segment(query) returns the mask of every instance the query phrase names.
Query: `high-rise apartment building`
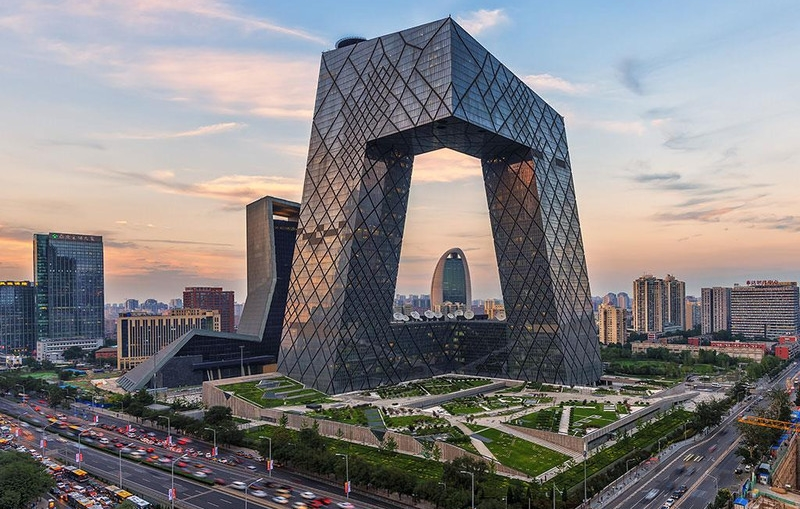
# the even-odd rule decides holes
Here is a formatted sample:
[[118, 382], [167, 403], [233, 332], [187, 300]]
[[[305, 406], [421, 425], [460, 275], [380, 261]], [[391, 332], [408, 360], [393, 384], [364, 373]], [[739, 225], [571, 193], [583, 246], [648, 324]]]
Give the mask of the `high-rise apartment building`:
[[634, 330], [638, 332], [662, 332], [664, 324], [664, 300], [665, 296], [664, 287], [664, 281], [651, 275], [644, 275], [633, 281], [633, 300], [632, 304], [633, 326]]
[[701, 288], [701, 334], [710, 334], [724, 330], [731, 331], [731, 288], [726, 287]]
[[797, 282], [781, 282], [773, 280], [760, 280], [758, 281], [748, 281], [746, 285], [735, 285], [730, 292], [731, 330], [731, 335], [741, 335], [747, 338], [762, 337], [768, 339], [774, 339], [783, 336], [793, 336], [798, 334], [798, 315], [800, 311], [800, 299]]
[[71, 338], [76, 339], [102, 340], [104, 336], [104, 265], [102, 237], [90, 235], [50, 233], [34, 235], [34, 266], [36, 291], [37, 323], [37, 340], [42, 341]]
[[0, 281], [0, 353], [7, 354], [31, 354], [35, 348], [36, 340], [36, 323], [35, 319], [36, 303], [35, 285], [29, 281]]
[[626, 311], [622, 308], [609, 304], [600, 304], [598, 311], [598, 321], [599, 339], [602, 344], [624, 344], [626, 341], [626, 321], [625, 317]]
[[663, 279], [664, 293], [664, 297], [663, 302], [665, 307], [663, 316], [665, 328], [676, 328], [683, 329], [685, 325], [685, 282], [678, 280], [672, 275], [668, 275]]
[[218, 310], [204, 310], [183, 308], [170, 310], [167, 315], [152, 315], [145, 312], [131, 312], [119, 314], [117, 325], [117, 359], [118, 369], [129, 370], [193, 329], [220, 331], [221, 315]]
[[685, 283], [668, 274], [664, 279], [657, 278], [650, 274], [642, 276], [633, 282], [633, 296], [632, 309], [634, 330], [641, 332], [659, 332], [682, 329], [685, 322]]
[[691, 330], [700, 325], [701, 324], [702, 314], [701, 303], [694, 297], [687, 295], [685, 305], [685, 320], [683, 328], [685, 330]]
[[629, 295], [625, 292], [618, 292], [617, 295], [617, 306], [627, 310], [631, 310], [631, 299]]
[[219, 310], [221, 318], [221, 332], [235, 332], [234, 295], [234, 291], [225, 291], [220, 287], [186, 287], [183, 293], [183, 308], [192, 309]]

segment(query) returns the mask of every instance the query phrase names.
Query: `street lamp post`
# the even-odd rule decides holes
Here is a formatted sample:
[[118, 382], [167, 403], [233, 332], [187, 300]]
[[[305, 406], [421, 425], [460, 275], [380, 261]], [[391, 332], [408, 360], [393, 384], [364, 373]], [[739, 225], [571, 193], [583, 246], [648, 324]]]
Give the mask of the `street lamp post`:
[[241, 376], [245, 376], [243, 365], [243, 355], [244, 345], [239, 345], [240, 351], [240, 366]]
[[686, 435], [687, 429], [686, 431], [686, 426], [688, 422], [689, 421], [684, 421], [683, 425], [684, 435], [684, 440], [686, 440]]
[[78, 451], [77, 455], [78, 465], [78, 469], [82, 468], [81, 467], [82, 459], [82, 449], [81, 440], [82, 432], [79, 428], [78, 433]]
[[94, 422], [97, 423], [99, 420], [99, 414], [97, 410], [96, 401], [96, 399], [100, 399], [98, 396], [94, 395], [92, 397], [92, 405], [95, 416]]
[[556, 509], [556, 491], [558, 491], [560, 493], [562, 493], [562, 491], [557, 489], [555, 483], [553, 485], [553, 499], [552, 497], [553, 505], [553, 509]]
[[267, 466], [268, 474], [270, 478], [273, 467], [272, 454], [272, 442], [271, 437], [261, 436], [259, 436], [259, 438], [268, 440], [269, 446], [269, 452]]
[[584, 459], [583, 464], [584, 462], [584, 492], [583, 503], [585, 504], [588, 498], [587, 493], [587, 474], [588, 452], [588, 444], [585, 442], [584, 447], [583, 455]]
[[174, 509], [174, 501], [176, 497], [176, 494], [174, 486], [174, 466], [177, 461], [181, 460], [188, 455], [185, 454], [177, 458], [171, 462], [171, 485], [169, 497], [171, 504], [171, 509]]
[[718, 485], [718, 478], [710, 474], [707, 474], [707, 476], [714, 480], [715, 489], [714, 492], [714, 496], [716, 499], [716, 495], [719, 490]]
[[47, 428], [55, 424], [57, 424], [57, 421], [47, 425], [42, 429], [41, 440], [42, 458], [46, 460], [46, 432]]
[[158, 416], [159, 419], [166, 419], [168, 423], [168, 429], [167, 442], [168, 446], [172, 446], [171, 431], [171, 421], [169, 416]]
[[217, 453], [216, 430], [213, 428], [207, 427], [203, 429], [212, 431], [213, 435], [213, 441], [212, 458], [216, 458], [217, 454]]
[[346, 466], [346, 475], [345, 490], [346, 498], [349, 499], [350, 486], [349, 475], [349, 458], [348, 454], [344, 453], [336, 453], [336, 456], [341, 456], [345, 458]]
[[245, 498], [244, 509], [247, 509], [248, 505], [248, 491], [251, 486], [263, 480], [263, 478], [259, 478], [246, 485], [245, 490]]
[[470, 475], [471, 479], [471, 504], [470, 508], [475, 509], [475, 501], [474, 497], [475, 493], [474, 486], [474, 472], [462, 470], [461, 469], [460, 473]]

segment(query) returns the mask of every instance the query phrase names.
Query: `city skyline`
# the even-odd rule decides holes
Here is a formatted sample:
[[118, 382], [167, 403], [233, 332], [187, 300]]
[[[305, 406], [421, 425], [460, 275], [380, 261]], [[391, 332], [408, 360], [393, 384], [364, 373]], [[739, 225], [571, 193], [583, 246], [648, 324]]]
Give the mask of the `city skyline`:
[[[701, 287], [728, 286], [751, 279], [796, 280], [798, 220], [793, 210], [794, 123], [799, 103], [790, 90], [800, 71], [787, 63], [796, 60], [798, 36], [791, 28], [800, 8], [788, 2], [734, 2], [597, 5], [591, 2], [529, 6], [510, 3], [451, 2], [437, 8], [421, 3], [336, 3], [337, 15], [300, 6], [202, 1], [160, 5], [147, 2], [28, 2], [1, 7], [0, 100], [7, 118], [0, 141], [0, 160], [6, 193], [0, 208], [0, 280], [32, 280], [33, 233], [64, 232], [104, 236], [107, 302], [121, 302], [130, 297], [176, 298], [186, 286], [218, 286], [235, 291], [237, 302], [245, 300], [245, 204], [268, 194], [299, 201], [321, 52], [331, 50], [338, 38], [355, 33], [369, 38], [451, 15], [564, 116], [592, 295], [631, 290], [632, 281], [644, 273], [671, 274], [686, 282], [686, 294], [699, 295]], [[416, 158], [396, 294], [424, 294], [439, 255], [455, 245], [469, 256], [475, 297], [501, 297], [479, 160], [444, 149]]]

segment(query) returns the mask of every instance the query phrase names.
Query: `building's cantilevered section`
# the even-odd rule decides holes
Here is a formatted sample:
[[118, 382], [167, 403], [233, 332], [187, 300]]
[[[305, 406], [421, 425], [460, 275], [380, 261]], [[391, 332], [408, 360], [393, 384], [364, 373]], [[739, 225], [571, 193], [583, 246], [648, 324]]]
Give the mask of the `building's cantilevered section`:
[[[450, 18], [365, 41], [353, 40], [323, 54], [320, 73], [279, 365], [279, 371], [328, 393], [369, 388], [439, 371], [443, 357], [418, 343], [437, 341], [424, 334], [399, 342], [390, 322], [414, 156], [442, 148], [453, 149], [481, 159], [502, 291], [508, 320], [504, 339], [493, 346], [489, 360], [461, 366], [463, 372], [569, 384], [592, 384], [601, 377], [601, 367], [563, 118]], [[463, 357], [450, 353], [444, 357], [457, 360]], [[465, 341], [458, 348], [470, 348]]]
[[272, 197], [265, 197], [247, 205], [247, 267], [248, 293], [237, 334], [194, 329], [163, 348], [152, 357], [132, 369], [118, 380], [118, 385], [128, 391], [136, 391], [146, 387], [157, 388], [193, 385], [198, 385], [207, 380], [261, 373], [265, 366], [276, 362], [280, 342], [300, 204]]

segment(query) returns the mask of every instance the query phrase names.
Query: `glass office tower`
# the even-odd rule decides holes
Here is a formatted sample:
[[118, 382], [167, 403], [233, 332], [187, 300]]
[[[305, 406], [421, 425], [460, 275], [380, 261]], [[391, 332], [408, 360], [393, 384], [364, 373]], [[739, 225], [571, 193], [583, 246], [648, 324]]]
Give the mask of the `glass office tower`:
[[57, 233], [34, 234], [34, 256], [36, 299], [37, 340], [50, 339], [78, 338], [99, 339], [104, 337], [104, 265], [102, 236]]
[[[594, 384], [602, 372], [563, 118], [453, 20], [449, 18], [373, 39], [346, 38], [322, 57], [279, 365], [280, 371], [328, 393], [370, 388], [449, 370], [485, 375], [568, 384]], [[444, 147], [481, 159], [506, 318], [505, 330], [485, 356], [456, 355], [448, 359], [474, 359], [468, 363], [437, 364], [442, 356], [423, 354], [431, 349], [419, 342], [439, 342], [441, 351], [452, 338], [432, 333], [411, 334], [390, 324], [414, 156]], [[474, 343], [463, 337], [457, 348], [467, 350]]]
[[35, 315], [35, 285], [29, 281], [0, 281], [0, 353], [7, 354], [31, 354], [35, 347], [36, 338]]

